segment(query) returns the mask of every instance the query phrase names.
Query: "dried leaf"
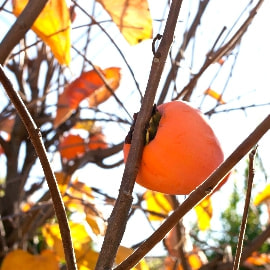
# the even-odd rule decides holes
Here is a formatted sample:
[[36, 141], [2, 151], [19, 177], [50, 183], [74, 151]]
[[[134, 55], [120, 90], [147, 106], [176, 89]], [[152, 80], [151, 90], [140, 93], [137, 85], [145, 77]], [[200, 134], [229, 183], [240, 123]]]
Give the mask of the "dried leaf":
[[226, 102], [222, 99], [222, 95], [213, 90], [214, 89], [208, 88], [204, 93], [205, 95], [209, 95], [211, 97], [215, 99], [221, 104], [226, 104]]
[[144, 40], [152, 38], [152, 21], [147, 0], [132, 0], [128, 1], [122, 0], [113, 0], [115, 1], [107, 0], [97, 0], [109, 14], [114, 22], [117, 26], [126, 40], [127, 40], [129, 44], [134, 45], [139, 43]]
[[208, 196], [203, 200], [194, 208], [197, 215], [198, 221], [198, 225], [199, 229], [203, 231], [209, 229], [213, 211], [212, 205], [211, 198], [212, 197]]
[[[161, 221], [165, 218], [164, 217], [168, 215], [171, 210], [172, 212], [172, 205], [169, 196], [165, 194], [149, 190], [144, 193], [144, 198], [146, 202], [148, 211], [152, 212], [154, 213], [152, 214], [150, 213], [148, 218], [152, 221]], [[155, 213], [157, 213], [157, 215], [154, 214]]]
[[[120, 73], [119, 68], [114, 68], [114, 67], [106, 69], [102, 71], [99, 67], [95, 68], [100, 72], [98, 73], [95, 69], [87, 72], [82, 73], [81, 76], [72, 82], [64, 89], [63, 93], [59, 96], [57, 113], [55, 118], [54, 125], [55, 128], [67, 120], [71, 115], [78, 107], [81, 101], [87, 98], [95, 92], [104, 87], [104, 83], [102, 79], [99, 74], [102, 74], [106, 80], [108, 75], [108, 84], [111, 88], [115, 90], [114, 87], [118, 87], [119, 83], [120, 77], [118, 73]], [[113, 74], [116, 76], [115, 78], [111, 75]], [[119, 72], [112, 72], [116, 70]]]
[[23, 270], [59, 270], [59, 266], [58, 261], [55, 255], [52, 251], [48, 250], [44, 250], [40, 255], [33, 255], [23, 250], [15, 250], [11, 252], [7, 254], [8, 255], [4, 258], [1, 269], [2, 270], [18, 269]]
[[[71, 44], [70, 37], [70, 27], [71, 23], [70, 19], [69, 8], [67, 7], [66, 0], [49, 0], [48, 2], [34, 23], [32, 27], [33, 31], [50, 47], [53, 53], [60, 64], [69, 65], [71, 60], [70, 51]], [[19, 16], [28, 2], [28, 0], [13, 0], [13, 11], [14, 15]]]

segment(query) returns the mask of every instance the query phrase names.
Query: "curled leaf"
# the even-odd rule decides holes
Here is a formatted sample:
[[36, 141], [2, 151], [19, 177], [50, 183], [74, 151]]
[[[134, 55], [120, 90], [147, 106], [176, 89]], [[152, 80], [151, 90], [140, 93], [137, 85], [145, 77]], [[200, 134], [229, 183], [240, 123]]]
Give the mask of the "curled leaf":
[[226, 104], [226, 102], [222, 99], [222, 95], [213, 90], [214, 89], [208, 88], [204, 93], [204, 94], [209, 96], [213, 98], [219, 102], [221, 104]]

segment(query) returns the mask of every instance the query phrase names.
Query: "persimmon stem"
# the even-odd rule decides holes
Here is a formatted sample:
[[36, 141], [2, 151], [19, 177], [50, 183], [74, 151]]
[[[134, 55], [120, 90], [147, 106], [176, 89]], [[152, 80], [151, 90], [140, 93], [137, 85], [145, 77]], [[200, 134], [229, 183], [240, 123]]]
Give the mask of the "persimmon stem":
[[42, 137], [41, 133], [39, 129], [36, 125], [29, 112], [18, 94], [13, 87], [12, 84], [6, 75], [1, 65], [0, 66], [0, 80], [6, 92], [14, 106], [28, 132], [29, 136], [37, 154], [40, 160], [44, 173], [51, 195], [55, 211], [58, 221], [64, 249], [67, 266], [68, 270], [77, 270], [76, 261], [71, 238], [70, 230], [64, 206], [60, 192], [57, 185], [56, 179], [49, 162], [47, 155], [46, 150], [42, 141]]
[[253, 183], [254, 175], [254, 165], [253, 167], [255, 154], [256, 154], [257, 146], [251, 151], [251, 152], [249, 156], [249, 163], [248, 182], [244, 208], [241, 225], [238, 240], [235, 258], [234, 261], [233, 270], [238, 270], [239, 268], [242, 250], [244, 237], [246, 228], [248, 213], [250, 203], [252, 187]]
[[186, 213], [188, 212], [206, 196], [210, 194], [208, 191], [213, 191], [215, 188], [223, 179], [236, 164], [248, 153], [261, 138], [270, 128], [270, 115], [268, 115], [262, 122], [235, 150], [200, 186], [195, 189], [183, 203], [174, 211], [154, 233], [147, 239], [143, 242], [141, 246], [136, 250], [124, 261], [113, 270], [123, 270], [130, 269], [140, 261], [156, 244], [162, 240], [165, 236]]
[[125, 230], [133, 198], [132, 199], [132, 194], [142, 154], [144, 144], [145, 130], [151, 116], [154, 100], [164, 66], [174, 37], [174, 31], [177, 23], [182, 1], [183, 0], [173, 0], [170, 9], [163, 36], [152, 61], [151, 69], [145, 95], [143, 99], [141, 108], [137, 118], [128, 158], [123, 175], [119, 193], [115, 206], [110, 216], [107, 230], [95, 270], [111, 269], [119, 246]]

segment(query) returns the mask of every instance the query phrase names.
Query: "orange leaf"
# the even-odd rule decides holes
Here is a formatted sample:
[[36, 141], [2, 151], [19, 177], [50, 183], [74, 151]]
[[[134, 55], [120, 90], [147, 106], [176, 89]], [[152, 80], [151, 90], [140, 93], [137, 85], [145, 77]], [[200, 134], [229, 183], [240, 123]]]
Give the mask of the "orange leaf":
[[198, 218], [198, 226], [200, 230], [205, 230], [209, 229], [212, 216], [213, 209], [212, 207], [211, 198], [212, 197], [208, 196], [204, 199], [194, 208]]
[[98, 133], [91, 134], [90, 137], [90, 143], [89, 141], [88, 146], [89, 150], [105, 149], [108, 148], [108, 143], [107, 145], [106, 140], [104, 134], [101, 132], [96, 132]]
[[40, 255], [33, 255], [23, 250], [16, 250], [6, 254], [8, 255], [4, 258], [1, 269], [2, 270], [18, 269], [23, 270], [59, 270], [58, 260], [57, 260], [55, 255], [52, 251], [48, 250], [44, 250]]
[[209, 88], [204, 92], [205, 95], [209, 95], [211, 97], [215, 99], [221, 104], [225, 104], [226, 102], [222, 99], [222, 95], [217, 93], [217, 92]]
[[[153, 221], [155, 220], [159, 220], [161, 221], [165, 218], [161, 215], [167, 216], [172, 209], [172, 206], [168, 195], [161, 193], [149, 190], [144, 193], [144, 198], [146, 201], [147, 206], [147, 210], [151, 212], [155, 212], [152, 214], [150, 213], [149, 215], [149, 219]], [[157, 213], [157, 215], [153, 214], [156, 213]], [[160, 215], [160, 216], [158, 215], [159, 213]]]
[[118, 88], [121, 76], [120, 72], [120, 68], [112, 67], [114, 68], [109, 68], [104, 70], [104, 74], [107, 82], [111, 89], [109, 89], [105, 86], [106, 85], [102, 86], [94, 92], [88, 97], [89, 106], [91, 107], [95, 107], [107, 100], [113, 93], [111, 92], [114, 91]]
[[[108, 68], [103, 71], [97, 67], [99, 73], [95, 70], [88, 71], [81, 74], [81, 76], [72, 82], [64, 89], [63, 93], [59, 96], [57, 113], [55, 118], [54, 125], [55, 128], [64, 122], [70, 117], [74, 110], [78, 108], [80, 102], [87, 98], [95, 92], [104, 87], [104, 83], [102, 79], [99, 74], [103, 75], [106, 80], [108, 75], [108, 84], [111, 88], [118, 87], [119, 83], [120, 75], [117, 73], [120, 73], [119, 68]], [[117, 77], [113, 77], [112, 75], [113, 74]], [[114, 69], [116, 71], [113, 73]]]
[[251, 254], [253, 255], [249, 257], [246, 261], [247, 262], [253, 265], [262, 266], [268, 264], [270, 264], [270, 255], [268, 254], [255, 252]]
[[150, 39], [152, 36], [152, 21], [147, 0], [128, 0], [130, 1], [122, 0], [113, 0], [115, 1], [107, 0], [97, 0], [109, 14], [121, 32], [124, 37], [129, 43], [129, 44], [134, 45], [146, 39]]
[[[71, 43], [70, 38], [70, 26], [71, 22], [70, 19], [69, 10], [66, 3], [66, 0], [49, 0], [40, 14], [34, 23], [32, 29], [51, 49], [56, 58], [60, 64], [69, 65], [71, 59], [70, 52]], [[28, 2], [28, 0], [13, 0], [13, 13], [18, 17]]]
[[59, 145], [59, 149], [61, 156], [64, 160], [71, 160], [84, 154], [86, 149], [85, 146], [84, 139], [79, 135], [70, 134], [66, 136], [61, 138], [60, 141]]

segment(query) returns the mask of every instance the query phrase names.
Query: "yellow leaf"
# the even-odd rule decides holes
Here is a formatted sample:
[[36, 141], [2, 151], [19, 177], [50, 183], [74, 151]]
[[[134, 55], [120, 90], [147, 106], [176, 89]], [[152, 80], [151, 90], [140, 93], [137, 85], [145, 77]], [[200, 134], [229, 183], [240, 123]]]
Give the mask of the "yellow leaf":
[[[89, 235], [86, 230], [84, 225], [79, 223], [69, 222], [71, 232], [71, 236], [74, 247], [76, 258], [80, 258], [82, 256], [90, 249], [92, 241], [91, 237]], [[64, 260], [64, 253], [61, 238], [60, 232], [58, 224], [45, 224], [42, 228], [42, 233], [45, 239], [48, 246], [56, 253], [60, 260]]]
[[215, 99], [221, 104], [226, 104], [226, 102], [222, 99], [222, 95], [213, 90], [214, 89], [208, 88], [204, 93], [205, 95], [209, 95], [211, 97]]
[[147, 0], [132, 0], [128, 1], [124, 0], [97, 0], [109, 14], [114, 22], [118, 27], [122, 34], [129, 44], [134, 45], [146, 39], [152, 38], [152, 21]]
[[62, 172], [55, 172], [55, 175], [59, 189], [62, 195], [63, 194], [65, 193], [68, 186], [71, 180], [71, 176], [66, 174]]
[[198, 219], [198, 226], [201, 231], [209, 229], [212, 216], [213, 209], [212, 208], [211, 198], [212, 197], [208, 196], [203, 200], [196, 206], [195, 207], [195, 211], [197, 215]]
[[[71, 44], [70, 37], [70, 27], [71, 23], [70, 19], [69, 10], [66, 3], [66, 0], [49, 0], [48, 2], [34, 23], [32, 29], [51, 49], [56, 58], [60, 64], [69, 65], [71, 60], [70, 51]], [[13, 0], [13, 11], [14, 15], [19, 16], [28, 2], [28, 0]]]
[[[144, 198], [146, 202], [147, 206], [147, 210], [150, 211], [149, 218], [150, 220], [155, 221], [153, 220], [158, 220], [163, 221], [164, 217], [168, 215], [171, 210], [172, 212], [172, 207], [169, 196], [165, 194], [149, 190], [144, 193]], [[154, 212], [152, 215], [151, 212]], [[154, 213], [157, 213], [157, 215], [155, 214]]]
[[261, 204], [262, 203], [267, 202], [265, 201], [270, 200], [270, 184], [268, 184], [263, 191], [259, 192], [254, 199], [254, 205], [257, 206]]
[[8, 255], [4, 258], [1, 269], [2, 270], [18, 269], [22, 270], [59, 270], [59, 265], [55, 255], [52, 251], [48, 250], [44, 250], [40, 255], [33, 255], [23, 250], [15, 250], [11, 252], [7, 254]]
[[85, 208], [86, 220], [87, 222], [91, 228], [94, 234], [99, 235], [103, 235], [105, 234], [105, 230], [106, 228], [104, 220], [92, 209], [88, 207]]
[[[133, 249], [122, 246], [119, 246], [115, 260], [116, 264], [119, 264], [123, 261], [129, 256], [133, 253]], [[133, 268], [130, 269], [134, 270], [148, 270], [149, 268], [146, 263], [144, 259], [142, 260], [141, 260], [139, 264], [138, 264]]]

